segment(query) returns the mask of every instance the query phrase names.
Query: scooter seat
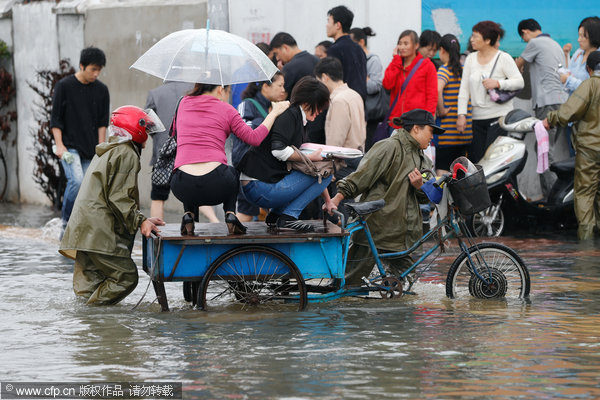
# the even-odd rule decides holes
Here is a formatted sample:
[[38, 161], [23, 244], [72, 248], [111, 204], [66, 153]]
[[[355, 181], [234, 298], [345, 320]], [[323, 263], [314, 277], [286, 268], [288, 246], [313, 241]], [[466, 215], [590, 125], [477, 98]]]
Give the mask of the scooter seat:
[[381, 209], [385, 206], [385, 201], [383, 199], [371, 201], [356, 203], [347, 203], [344, 205], [355, 213], [362, 216], [372, 213]]
[[550, 165], [550, 170], [555, 173], [559, 176], [567, 178], [573, 177], [574, 173], [575, 165], [575, 157], [573, 157], [568, 159], [557, 162]]

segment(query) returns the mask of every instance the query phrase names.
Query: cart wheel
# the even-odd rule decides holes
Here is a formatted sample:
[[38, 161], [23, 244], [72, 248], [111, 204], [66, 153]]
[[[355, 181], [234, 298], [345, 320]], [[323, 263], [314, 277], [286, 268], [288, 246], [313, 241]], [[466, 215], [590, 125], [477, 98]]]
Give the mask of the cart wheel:
[[[463, 298], [469, 295], [478, 298], [524, 298], [529, 295], [530, 287], [530, 280], [529, 273], [525, 264], [515, 251], [508, 247], [497, 243], [482, 243], [468, 248], [468, 254], [463, 251], [455, 260], [449, 270], [446, 283], [446, 293], [449, 298]], [[474, 268], [484, 280], [472, 272]]]
[[391, 299], [397, 297], [403, 296], [403, 286], [402, 281], [394, 277], [384, 277], [374, 280], [372, 283], [378, 286], [380, 286], [379, 291], [381, 297], [385, 299]]
[[303, 310], [307, 302], [307, 296], [305, 283], [297, 267], [286, 255], [272, 248], [261, 246], [249, 246], [236, 248], [220, 256], [210, 267], [204, 277], [201, 288], [198, 292], [198, 307], [204, 310], [210, 310], [233, 306], [243, 310], [257, 309], [262, 310], [281, 310], [290, 309]]
[[474, 236], [479, 237], [499, 237], [503, 232], [505, 222], [505, 218], [501, 207], [497, 205], [492, 205], [492, 206], [480, 212], [476, 213], [469, 218], [469, 227]]

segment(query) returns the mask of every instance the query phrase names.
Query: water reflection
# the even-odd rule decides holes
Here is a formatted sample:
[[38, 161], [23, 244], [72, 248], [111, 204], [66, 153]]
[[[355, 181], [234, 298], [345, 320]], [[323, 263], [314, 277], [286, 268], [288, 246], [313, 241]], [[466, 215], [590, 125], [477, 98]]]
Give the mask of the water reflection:
[[[530, 268], [532, 289], [529, 300], [450, 300], [445, 297], [445, 274], [455, 252], [442, 257], [413, 289], [419, 294], [394, 301], [351, 299], [312, 306], [303, 313], [206, 313], [190, 310], [182, 298], [180, 284], [166, 285], [173, 313], [160, 313], [151, 288], [138, 309], [132, 310], [146, 289], [147, 279], [143, 274], [138, 287], [123, 303], [112, 307], [88, 307], [74, 298], [71, 286], [72, 263], [57, 253], [58, 241], [39, 228], [56, 215], [46, 210], [0, 207], [0, 296], [2, 359], [0, 380], [41, 381], [136, 381], [165, 380], [184, 381], [185, 398], [249, 398], [253, 399], [302, 398], [336, 399], [345, 398], [448, 398], [457, 397], [600, 398], [600, 342], [597, 328], [600, 322], [600, 273], [597, 242], [590, 246], [559, 238], [543, 239], [534, 237], [502, 238], [503, 243], [517, 249]], [[133, 255], [141, 265], [139, 242]]]

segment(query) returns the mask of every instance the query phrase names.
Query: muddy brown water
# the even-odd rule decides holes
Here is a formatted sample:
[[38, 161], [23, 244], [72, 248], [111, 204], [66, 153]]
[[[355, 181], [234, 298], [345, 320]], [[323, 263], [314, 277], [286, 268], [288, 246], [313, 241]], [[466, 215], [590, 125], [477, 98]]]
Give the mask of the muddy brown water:
[[[98, 382], [102, 381], [145, 382], [160, 380], [183, 382], [184, 398], [239, 399], [504, 398], [600, 398], [600, 244], [579, 245], [571, 232], [502, 238], [498, 241], [516, 249], [528, 265], [533, 283], [529, 300], [452, 300], [445, 298], [444, 277], [453, 258], [453, 249], [413, 287], [417, 294], [394, 300], [348, 299], [309, 306], [305, 312], [267, 313], [207, 313], [190, 309], [181, 296], [181, 283], [166, 284], [172, 312], [161, 313], [151, 288], [138, 308], [132, 310], [145, 291], [149, 278], [140, 270], [140, 285], [120, 305], [109, 307], [87, 307], [74, 297], [71, 286], [72, 263], [57, 253], [56, 229], [43, 224], [57, 215], [49, 209], [0, 204], [0, 367], [0, 381]], [[139, 237], [133, 257], [141, 265]]]

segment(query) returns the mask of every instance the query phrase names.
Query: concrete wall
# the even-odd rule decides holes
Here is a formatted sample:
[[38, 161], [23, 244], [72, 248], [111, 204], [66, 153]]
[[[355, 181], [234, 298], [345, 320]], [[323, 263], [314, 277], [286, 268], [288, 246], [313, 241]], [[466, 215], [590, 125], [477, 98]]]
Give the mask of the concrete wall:
[[269, 43], [274, 34], [280, 31], [289, 32], [296, 40], [300, 48], [313, 53], [317, 43], [327, 39], [325, 26], [327, 21], [327, 10], [342, 4], [354, 12], [353, 27], [369, 26], [376, 32], [376, 36], [369, 39], [369, 49], [380, 57], [384, 67], [391, 61], [392, 51], [396, 44], [400, 33], [407, 28], [421, 32], [421, 0], [348, 0], [344, 1], [334, 0], [279, 1], [263, 0], [229, 0], [230, 31], [255, 43], [262, 41]]
[[65, 59], [69, 60], [71, 65], [77, 70], [81, 49], [85, 47], [84, 38], [84, 24], [85, 20], [84, 15], [78, 14], [68, 14], [57, 12], [57, 25], [59, 58], [60, 60]]
[[34, 82], [37, 71], [45, 69], [56, 69], [58, 65], [58, 41], [56, 16], [52, 11], [55, 2], [34, 2], [26, 5], [20, 4], [14, 5], [12, 11], [14, 50], [14, 59], [17, 94], [18, 132], [18, 173], [20, 185], [20, 202], [43, 204], [50, 204], [50, 202], [33, 181], [33, 153], [32, 148], [33, 138], [32, 134], [37, 128], [34, 114], [35, 110], [34, 105], [39, 96], [28, 87], [28, 82]]
[[[161, 80], [139, 71], [129, 68], [140, 56], [159, 40], [170, 33], [181, 29], [202, 28], [206, 25], [207, 11], [206, 2], [202, 1], [195, 4], [159, 6], [107, 8], [89, 9], [86, 14], [84, 36], [86, 46], [93, 45], [105, 50], [107, 63], [99, 79], [109, 87], [112, 110], [123, 105], [131, 104], [143, 107], [149, 90], [162, 84]], [[152, 144], [150, 139], [147, 144], [147, 150], [142, 153], [142, 168], [139, 177], [141, 207], [150, 207], [150, 169], [149, 164]], [[165, 209], [172, 210], [182, 210], [181, 203], [171, 195]], [[170, 121], [164, 121], [165, 125], [170, 125]]]
[[[33, 181], [32, 132], [37, 129], [32, 106], [37, 99], [37, 95], [29, 88], [28, 83], [35, 80], [36, 72], [43, 69], [57, 69], [59, 60], [66, 57], [77, 70], [80, 50], [88, 46], [96, 46], [106, 51], [107, 65], [100, 78], [109, 88], [111, 99], [111, 110], [128, 103], [143, 107], [149, 90], [161, 84], [161, 80], [128, 68], [136, 59], [161, 38], [176, 30], [202, 27], [206, 26], [207, 10], [207, 0], [106, 1], [102, 2], [79, 0], [68, 2], [34, 2], [27, 4], [16, 4], [12, 6], [12, 20], [10, 12], [0, 17], [0, 38], [13, 47], [17, 98], [16, 105], [19, 119], [13, 135], [18, 139], [14, 151], [8, 152], [9, 170], [15, 172], [9, 183], [10, 201], [49, 205], [49, 201]], [[147, 208], [150, 203], [150, 169], [148, 165], [151, 151], [143, 153], [140, 186], [142, 206]], [[226, 0], [216, 0], [213, 12], [216, 16], [226, 5]], [[166, 208], [181, 210], [181, 204], [176, 200], [171, 200]]]

